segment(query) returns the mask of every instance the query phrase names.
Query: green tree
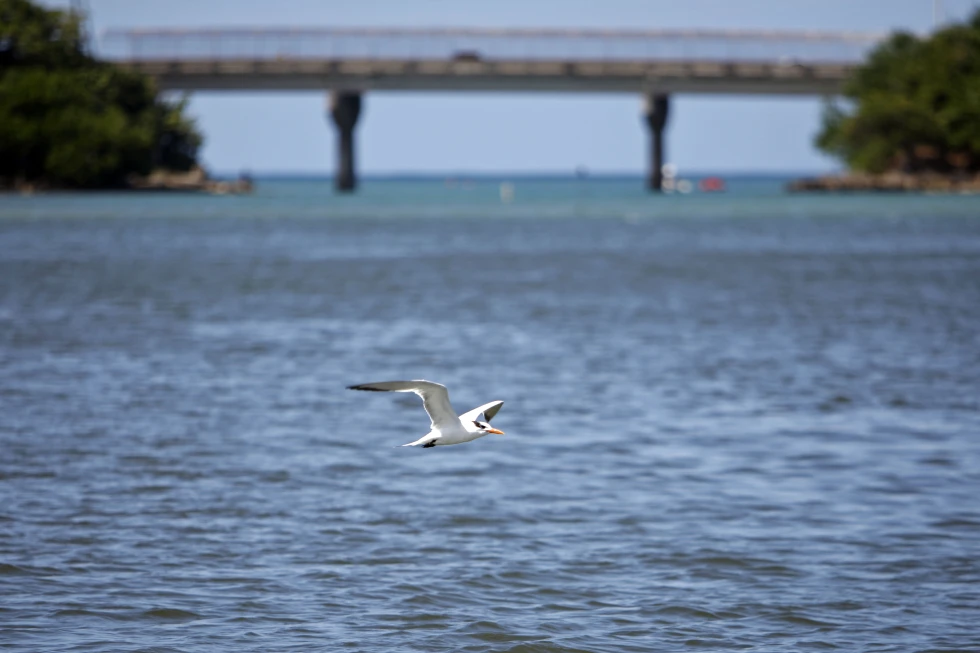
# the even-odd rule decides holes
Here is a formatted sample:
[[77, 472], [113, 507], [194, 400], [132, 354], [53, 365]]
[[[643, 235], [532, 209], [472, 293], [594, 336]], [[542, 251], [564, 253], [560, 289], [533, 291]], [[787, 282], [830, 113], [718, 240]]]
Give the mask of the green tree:
[[89, 63], [84, 54], [80, 16], [69, 12], [47, 10], [27, 0], [0, 0], [0, 65], [4, 68], [15, 65], [35, 65], [55, 68], [80, 67]]
[[90, 58], [84, 51], [79, 17], [69, 12], [44, 9], [27, 0], [0, 0], [0, 177], [78, 188], [122, 186], [129, 174], [147, 174], [154, 166], [184, 171], [194, 165], [202, 140], [193, 123], [184, 114], [186, 102], [170, 102], [159, 98], [151, 79]]
[[197, 153], [203, 140], [193, 124], [184, 116], [187, 100], [186, 96], [175, 102], [158, 102], [155, 108], [156, 132], [158, 134], [156, 154], [154, 166], [172, 170], [187, 170], [196, 164]]
[[822, 129], [816, 141], [819, 148], [842, 159], [851, 169], [876, 173], [888, 170], [950, 172], [955, 171], [980, 172], [980, 14], [979, 10], [967, 24], [950, 26], [922, 40], [908, 33], [897, 33], [880, 45], [846, 85], [844, 91], [845, 103], [830, 103], [825, 109]]

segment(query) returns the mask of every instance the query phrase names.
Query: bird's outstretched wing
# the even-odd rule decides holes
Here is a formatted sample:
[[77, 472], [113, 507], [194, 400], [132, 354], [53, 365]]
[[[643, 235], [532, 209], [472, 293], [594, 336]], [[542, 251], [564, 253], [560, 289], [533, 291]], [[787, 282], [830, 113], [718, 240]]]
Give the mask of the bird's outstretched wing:
[[438, 429], [459, 425], [459, 419], [451, 405], [446, 387], [440, 384], [423, 380], [413, 380], [409, 381], [389, 381], [349, 386], [348, 389], [370, 391], [412, 392], [420, 396], [423, 401], [423, 406], [431, 419], [431, 428]]
[[460, 421], [475, 421], [482, 413], [488, 423], [497, 413], [503, 405], [504, 401], [493, 401], [471, 410], [459, 416]]

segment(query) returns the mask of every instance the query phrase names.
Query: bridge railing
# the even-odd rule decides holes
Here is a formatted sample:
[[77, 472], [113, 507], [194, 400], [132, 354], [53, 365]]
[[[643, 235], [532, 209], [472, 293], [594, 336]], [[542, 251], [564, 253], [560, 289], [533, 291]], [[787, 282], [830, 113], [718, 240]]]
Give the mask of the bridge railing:
[[328, 28], [302, 29], [197, 29], [109, 30], [99, 40], [100, 55], [114, 60], [245, 59], [361, 59], [416, 60], [422, 59], [651, 61], [678, 60], [786, 62], [791, 63], [857, 63], [883, 38], [881, 34], [750, 30], [568, 30]]

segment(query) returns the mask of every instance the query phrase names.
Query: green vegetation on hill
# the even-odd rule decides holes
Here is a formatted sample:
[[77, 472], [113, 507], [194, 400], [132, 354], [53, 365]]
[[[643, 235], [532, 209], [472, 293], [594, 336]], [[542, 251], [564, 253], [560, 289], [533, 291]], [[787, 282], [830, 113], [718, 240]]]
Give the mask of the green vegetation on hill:
[[189, 170], [195, 164], [202, 137], [184, 113], [184, 101], [170, 102], [159, 97], [151, 79], [97, 60], [85, 53], [79, 16], [69, 12], [45, 9], [27, 0], [0, 0], [0, 185], [23, 183], [60, 187], [83, 188], [121, 187], [130, 174], [147, 174], [153, 169]]
[[817, 139], [818, 147], [842, 160], [853, 170], [874, 173], [897, 171], [912, 173], [926, 172], [947, 174], [980, 172], [980, 11], [966, 23], [947, 27], [926, 38], [919, 38], [907, 33], [897, 33], [877, 48], [845, 87], [845, 104], [833, 103], [826, 108], [823, 128]]

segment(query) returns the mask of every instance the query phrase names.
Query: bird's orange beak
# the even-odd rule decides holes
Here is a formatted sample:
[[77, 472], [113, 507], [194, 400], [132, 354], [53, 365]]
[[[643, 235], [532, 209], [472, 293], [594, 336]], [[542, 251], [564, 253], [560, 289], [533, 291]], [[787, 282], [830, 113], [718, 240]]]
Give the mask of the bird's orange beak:
[[489, 433], [498, 434], [505, 434], [504, 432], [495, 428], [491, 428], [487, 429], [488, 434]]

